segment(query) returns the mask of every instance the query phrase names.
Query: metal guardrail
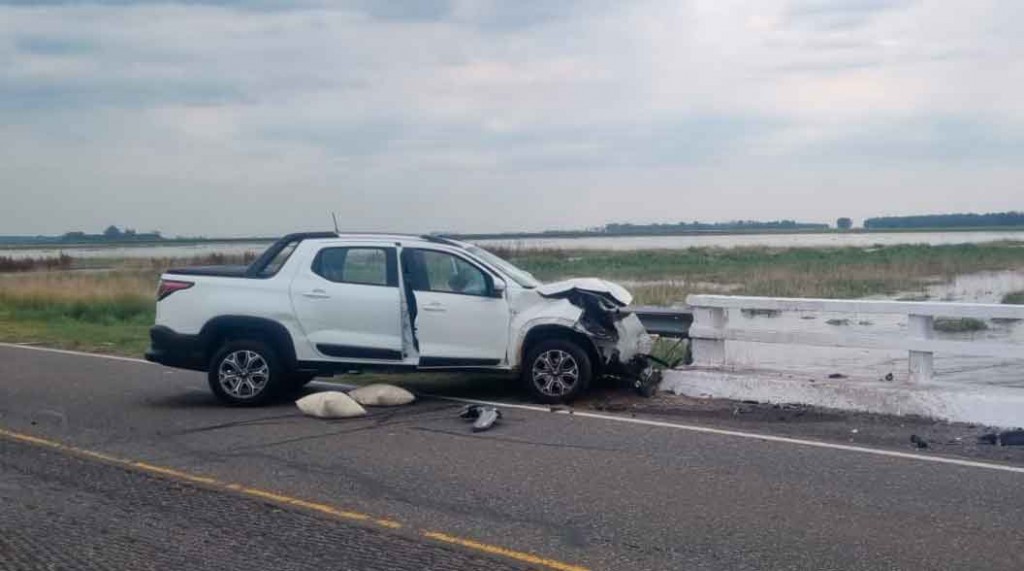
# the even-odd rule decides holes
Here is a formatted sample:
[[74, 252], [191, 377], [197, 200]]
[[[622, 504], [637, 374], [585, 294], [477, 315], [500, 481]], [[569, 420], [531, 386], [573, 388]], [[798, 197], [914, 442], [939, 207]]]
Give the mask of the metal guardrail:
[[689, 337], [689, 331], [694, 318], [690, 308], [673, 308], [653, 306], [628, 306], [624, 311], [632, 312], [638, 317], [648, 333], [664, 337], [685, 339]]
[[[1024, 319], [1024, 306], [966, 303], [911, 302], [750, 297], [709, 295], [690, 295], [686, 301], [695, 313], [696, 322], [691, 329], [695, 364], [714, 367], [726, 365], [726, 341], [740, 341], [832, 347], [847, 347], [877, 349], [902, 349], [908, 351], [911, 381], [924, 382], [933, 379], [933, 353], [940, 352], [1007, 358], [1024, 356], [1024, 347], [1019, 343], [1007, 343], [986, 339], [956, 340], [934, 339], [934, 317], [952, 317], [986, 319]], [[729, 325], [728, 309], [743, 310], [801, 311], [906, 315], [908, 320], [907, 335], [846, 332], [828, 333], [794, 330], [758, 330]]]

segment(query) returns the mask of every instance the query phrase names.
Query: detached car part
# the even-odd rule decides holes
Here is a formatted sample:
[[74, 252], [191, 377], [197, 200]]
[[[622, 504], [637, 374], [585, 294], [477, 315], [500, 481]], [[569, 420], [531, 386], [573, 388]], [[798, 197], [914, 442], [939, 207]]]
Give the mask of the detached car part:
[[490, 429], [502, 416], [502, 412], [493, 406], [477, 405], [468, 405], [459, 414], [460, 418], [467, 420], [473, 420], [472, 432], [481, 432]]

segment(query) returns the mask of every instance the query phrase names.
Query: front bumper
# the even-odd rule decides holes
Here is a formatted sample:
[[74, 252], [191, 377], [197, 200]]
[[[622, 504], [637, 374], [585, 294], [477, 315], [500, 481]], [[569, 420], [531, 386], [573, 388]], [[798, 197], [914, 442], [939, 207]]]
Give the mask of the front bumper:
[[145, 360], [172, 367], [202, 371], [206, 370], [208, 364], [205, 345], [199, 335], [180, 334], [165, 326], [155, 326], [150, 329], [151, 347], [145, 354]]

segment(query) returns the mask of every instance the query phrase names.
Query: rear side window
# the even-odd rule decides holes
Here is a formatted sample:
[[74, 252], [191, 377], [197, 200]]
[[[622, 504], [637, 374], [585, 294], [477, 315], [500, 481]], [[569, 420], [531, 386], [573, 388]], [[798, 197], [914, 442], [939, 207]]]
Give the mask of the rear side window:
[[282, 248], [276, 254], [259, 273], [259, 277], [270, 277], [275, 275], [285, 264], [299, 244], [299, 241], [291, 241]]
[[332, 282], [397, 287], [397, 273], [394, 249], [386, 248], [352, 247], [350, 248], [326, 248], [320, 251], [314, 260], [312, 271], [318, 275]]

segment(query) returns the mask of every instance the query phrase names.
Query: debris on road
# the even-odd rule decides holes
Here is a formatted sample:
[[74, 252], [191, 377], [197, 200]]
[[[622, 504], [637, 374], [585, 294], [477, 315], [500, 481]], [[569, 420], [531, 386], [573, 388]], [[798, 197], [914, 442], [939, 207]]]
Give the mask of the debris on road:
[[387, 407], [407, 405], [415, 401], [415, 396], [410, 392], [403, 388], [394, 385], [386, 384], [372, 384], [352, 390], [347, 394], [360, 405], [367, 406]]
[[[657, 390], [662, 380], [662, 371], [650, 366], [648, 366], [641, 371], [634, 382], [634, 387], [639, 395], [649, 398], [653, 396]], [[648, 357], [652, 360], [656, 360], [663, 364], [667, 363], [653, 357]]]
[[910, 437], [910, 442], [915, 445], [916, 448], [920, 449], [924, 449], [929, 447], [928, 442], [924, 439], [913, 433]]
[[348, 418], [364, 416], [367, 414], [366, 410], [346, 393], [335, 391], [327, 391], [309, 395], [298, 400], [295, 404], [304, 414], [318, 418]]
[[502, 412], [493, 406], [475, 405], [468, 405], [459, 414], [460, 418], [474, 421], [472, 428], [472, 432], [481, 432], [490, 429], [502, 416]]
[[892, 372], [888, 372], [883, 378], [883, 380], [887, 382], [891, 382], [894, 380], [894, 376]]
[[840, 379], [847, 378], [847, 376], [841, 373], [833, 373], [828, 375], [829, 380], [830, 379]]
[[978, 438], [979, 443], [986, 444], [1004, 446], [1019, 446], [1024, 445], [1024, 430], [1017, 429], [1004, 431], [997, 433], [984, 434]]

